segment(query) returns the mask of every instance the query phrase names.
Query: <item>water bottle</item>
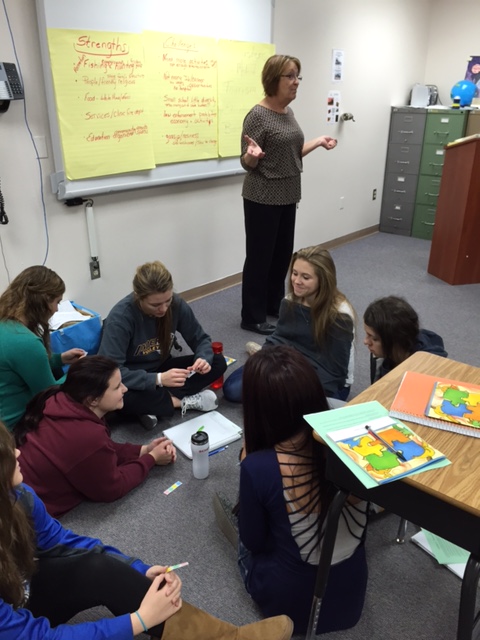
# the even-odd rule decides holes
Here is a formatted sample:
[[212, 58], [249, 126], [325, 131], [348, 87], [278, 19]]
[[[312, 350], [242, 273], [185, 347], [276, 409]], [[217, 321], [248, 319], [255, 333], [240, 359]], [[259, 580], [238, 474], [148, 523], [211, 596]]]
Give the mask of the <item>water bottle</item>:
[[191, 437], [191, 444], [193, 468], [193, 474], [196, 479], [204, 479], [208, 477], [209, 473], [209, 441], [208, 434], [204, 431], [196, 431]]
[[[213, 390], [217, 390], [223, 387], [224, 378], [223, 373], [218, 379], [213, 382], [209, 387]], [[214, 354], [219, 354], [223, 355], [223, 342], [212, 342], [212, 349]]]

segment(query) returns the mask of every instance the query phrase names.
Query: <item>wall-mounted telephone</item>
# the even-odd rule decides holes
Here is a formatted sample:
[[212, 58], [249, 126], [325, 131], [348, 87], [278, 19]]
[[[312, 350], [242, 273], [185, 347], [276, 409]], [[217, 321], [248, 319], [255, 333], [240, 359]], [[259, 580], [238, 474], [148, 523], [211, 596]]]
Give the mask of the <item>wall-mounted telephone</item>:
[[24, 98], [24, 93], [21, 81], [15, 65], [12, 63], [0, 62], [0, 112], [6, 112], [10, 104], [10, 101]]

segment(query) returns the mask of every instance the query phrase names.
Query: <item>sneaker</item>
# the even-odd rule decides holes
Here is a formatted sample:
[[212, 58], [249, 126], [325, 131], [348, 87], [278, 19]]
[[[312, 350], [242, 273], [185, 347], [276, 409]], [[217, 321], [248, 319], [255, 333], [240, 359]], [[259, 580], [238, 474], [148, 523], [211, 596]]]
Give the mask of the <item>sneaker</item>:
[[184, 397], [181, 403], [181, 411], [182, 417], [185, 415], [186, 411], [191, 409], [206, 412], [214, 410], [218, 407], [218, 400], [216, 394], [211, 390], [205, 390], [200, 393]]
[[139, 420], [142, 425], [145, 429], [149, 431], [153, 429], [157, 424], [158, 420], [156, 416], [151, 414], [145, 414], [139, 416]]
[[248, 355], [252, 355], [262, 349], [261, 345], [253, 341], [249, 341], [248, 343], [247, 341], [245, 348]]
[[233, 514], [233, 505], [222, 495], [216, 492], [213, 497], [213, 505], [216, 521], [220, 529], [227, 539], [232, 545], [234, 549], [238, 549], [238, 523], [237, 519]]

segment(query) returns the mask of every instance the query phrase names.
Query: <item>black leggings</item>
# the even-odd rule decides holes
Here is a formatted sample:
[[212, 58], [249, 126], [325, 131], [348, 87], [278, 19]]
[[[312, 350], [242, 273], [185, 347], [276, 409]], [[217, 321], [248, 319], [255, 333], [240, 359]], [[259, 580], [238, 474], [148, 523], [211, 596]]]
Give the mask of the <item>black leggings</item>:
[[[183, 387], [156, 387], [155, 389], [142, 391], [130, 390], [125, 394], [123, 412], [130, 415], [149, 414], [167, 417], [172, 416], [174, 412], [171, 395], [181, 399], [186, 396], [195, 394], [206, 388], [223, 374], [226, 368], [226, 364], [224, 356], [220, 354], [214, 354], [211, 369], [207, 374], [196, 374], [186, 380]], [[176, 358], [170, 357], [159, 367], [158, 371], [163, 372], [173, 368], [179, 368], [184, 369], [192, 365], [195, 359], [193, 355], [189, 355]]]
[[[40, 558], [37, 562], [37, 570], [32, 579], [31, 584], [30, 596], [27, 607], [35, 617], [45, 616], [50, 622], [52, 627], [65, 623], [78, 613], [95, 606], [106, 606], [114, 616], [132, 613], [138, 609], [151, 583], [149, 579], [124, 562], [110, 555], [86, 551], [78, 555], [52, 558]], [[150, 629], [149, 634], [154, 637], [161, 638], [163, 631], [163, 623]]]

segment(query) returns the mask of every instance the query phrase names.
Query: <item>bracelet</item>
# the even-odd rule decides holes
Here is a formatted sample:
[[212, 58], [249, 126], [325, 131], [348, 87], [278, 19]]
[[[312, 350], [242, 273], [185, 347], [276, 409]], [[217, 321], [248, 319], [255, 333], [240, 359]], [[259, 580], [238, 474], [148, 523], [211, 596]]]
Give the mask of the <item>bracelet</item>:
[[157, 373], [156, 381], [156, 385], [160, 387], [163, 387], [162, 380], [162, 373], [160, 372]]
[[137, 617], [139, 620], [143, 628], [144, 632], [147, 632], [148, 630], [148, 629], [140, 614], [138, 610], [134, 612]]

